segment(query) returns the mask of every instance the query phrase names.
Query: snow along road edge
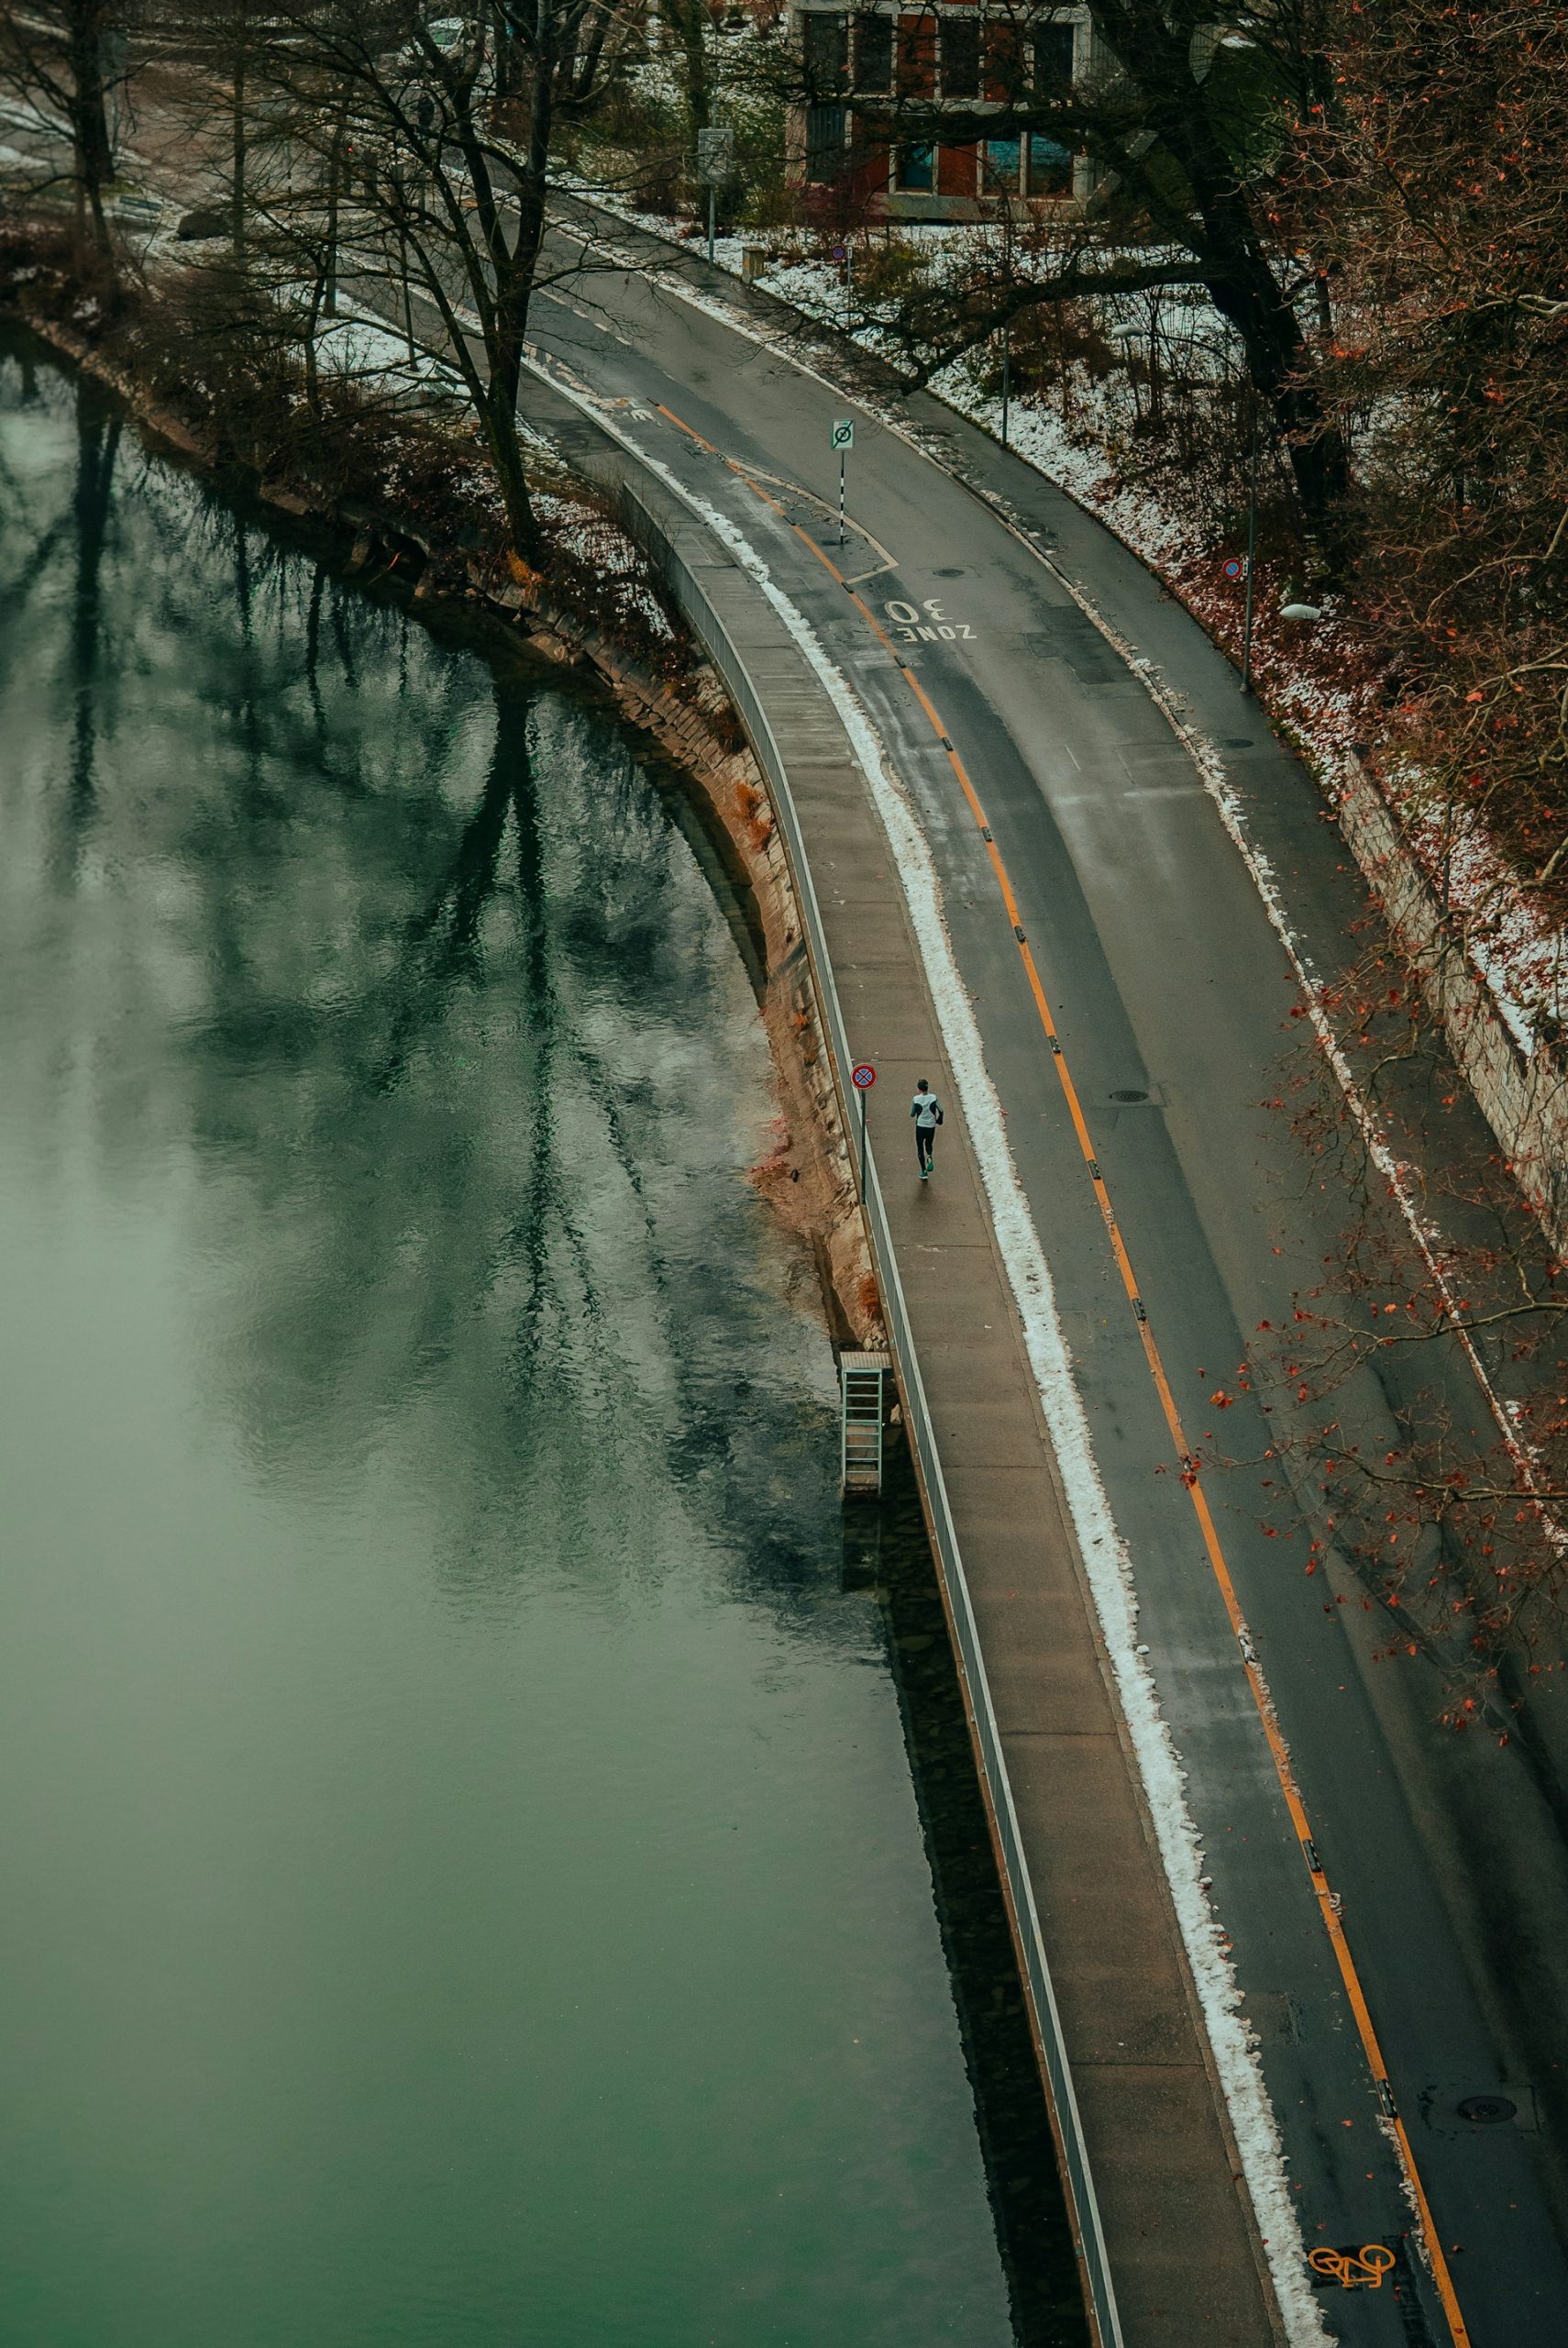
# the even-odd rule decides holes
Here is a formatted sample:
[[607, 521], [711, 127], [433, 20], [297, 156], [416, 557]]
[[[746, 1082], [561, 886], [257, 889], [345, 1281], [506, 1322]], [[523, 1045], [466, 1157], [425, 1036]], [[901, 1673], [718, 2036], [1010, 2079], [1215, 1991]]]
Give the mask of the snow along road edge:
[[1131, 1561], [1112, 1517], [1057, 1312], [1050, 1271], [1007, 1140], [1001, 1108], [988, 1070], [978, 1027], [950, 945], [936, 869], [916, 814], [872, 723], [804, 616], [775, 583], [765, 563], [730, 518], [689, 490], [609, 414], [558, 371], [536, 358], [529, 363], [666, 486], [720, 541], [762, 591], [819, 679], [845, 729], [891, 848], [988, 1205], [1112, 1669], [1275, 2294], [1292, 2348], [1328, 2348], [1331, 2338], [1308, 2276], [1304, 2241], [1288, 2187], [1282, 2143], [1220, 1923], [1201, 1881], [1203, 1854], [1185, 1795], [1185, 1774], [1136, 1634], [1138, 1601]]
[[[1189, 756], [1240, 856], [1298, 979], [1315, 1035], [1377, 1168], [1389, 1182], [1405, 1222], [1460, 1335], [1467, 1360], [1508, 1454], [1541, 1511], [1535, 1455], [1519, 1440], [1518, 1432], [1463, 1323], [1455, 1291], [1441, 1261], [1441, 1234], [1419, 1210], [1408, 1169], [1390, 1150], [1325, 1016], [1322, 987], [1302, 946], [1268, 859], [1251, 838], [1244, 804], [1209, 734], [1189, 719], [1181, 694], [1104, 615], [1094, 596], [1071, 577], [1021, 522], [1005, 499], [956, 468], [885, 401], [823, 372], [785, 339], [772, 338], [745, 319], [730, 301], [703, 292], [673, 274], [659, 280], [666, 292], [756, 347], [784, 360], [811, 380], [870, 417], [935, 470], [970, 493], [1030, 556], [1052, 574], [1149, 693]], [[1156, 568], [1097, 511], [1021, 451], [1013, 452], [1159, 581]], [[601, 205], [612, 216], [682, 252], [687, 249], [640, 217], [627, 221], [611, 203]], [[989, 432], [983, 419], [933, 391], [932, 395], [979, 431]], [[606, 243], [603, 249], [614, 264], [642, 273], [642, 260]], [[834, 336], [833, 322], [797, 310], [803, 326]], [[1568, 1532], [1551, 1523], [1548, 1535], [1560, 1549], [1568, 1545]], [[594, 240], [558, 222], [564, 234], [587, 247]], [[772, 295], [781, 307], [794, 307], [782, 294]]]

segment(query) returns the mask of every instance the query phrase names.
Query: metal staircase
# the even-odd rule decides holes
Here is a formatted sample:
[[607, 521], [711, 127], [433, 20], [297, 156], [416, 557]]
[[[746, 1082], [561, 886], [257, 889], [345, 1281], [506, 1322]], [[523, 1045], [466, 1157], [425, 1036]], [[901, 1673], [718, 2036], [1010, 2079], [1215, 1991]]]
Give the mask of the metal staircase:
[[845, 1351], [840, 1355], [841, 1399], [841, 1491], [845, 1497], [878, 1494], [881, 1489], [884, 1445], [885, 1388], [891, 1372], [890, 1356], [885, 1352]]

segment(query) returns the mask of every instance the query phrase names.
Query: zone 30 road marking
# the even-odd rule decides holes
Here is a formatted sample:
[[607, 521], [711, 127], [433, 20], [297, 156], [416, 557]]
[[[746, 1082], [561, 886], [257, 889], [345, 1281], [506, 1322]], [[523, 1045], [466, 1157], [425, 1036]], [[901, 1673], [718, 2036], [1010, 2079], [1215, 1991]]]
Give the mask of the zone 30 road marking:
[[[977, 630], [971, 624], [949, 620], [941, 597], [932, 597], [920, 605], [906, 601], [895, 600], [884, 602], [883, 608], [897, 628], [900, 639], [907, 642], [949, 640], [976, 640]], [[845, 581], [845, 584], [851, 587], [861, 583], [857, 581]]]
[[[1150, 1375], [1180, 1463], [1181, 1473], [1263, 1730], [1381, 2107], [1396, 2142], [1453, 2348], [1473, 2348], [1469, 2333], [1359, 1976], [1341, 1920], [1339, 1903], [1321, 1865], [1306, 1809], [1231, 1573], [1096, 1152], [1082, 1105], [1022, 923], [1010, 878], [966, 769], [933, 703], [874, 613], [823, 548], [739, 462], [723, 457], [729, 470], [790, 527], [852, 601], [871, 630], [893, 659], [944, 752], [984, 842], [1122, 1284], [1135, 1318]], [[662, 404], [657, 411], [711, 454], [722, 452]]]

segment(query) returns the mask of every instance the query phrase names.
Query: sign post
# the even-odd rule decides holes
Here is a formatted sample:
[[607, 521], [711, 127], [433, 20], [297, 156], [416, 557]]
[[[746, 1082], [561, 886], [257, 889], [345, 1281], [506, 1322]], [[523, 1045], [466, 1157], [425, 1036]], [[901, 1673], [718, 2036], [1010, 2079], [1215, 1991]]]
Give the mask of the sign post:
[[1004, 449], [1010, 448], [1010, 316], [1003, 324], [1001, 385], [1001, 440]]
[[831, 445], [839, 454], [839, 543], [841, 548], [847, 543], [845, 514], [845, 473], [847, 451], [854, 446], [854, 425], [852, 420], [834, 420], [832, 426]]
[[859, 1157], [858, 1161], [862, 1201], [866, 1196], [866, 1120], [867, 1093], [876, 1081], [876, 1069], [871, 1064], [863, 1062], [856, 1065], [851, 1073], [851, 1080], [859, 1096]]
[[708, 187], [707, 227], [707, 257], [711, 265], [714, 260], [716, 191], [720, 184], [727, 184], [733, 174], [734, 131], [730, 127], [712, 127], [697, 132], [697, 175]]

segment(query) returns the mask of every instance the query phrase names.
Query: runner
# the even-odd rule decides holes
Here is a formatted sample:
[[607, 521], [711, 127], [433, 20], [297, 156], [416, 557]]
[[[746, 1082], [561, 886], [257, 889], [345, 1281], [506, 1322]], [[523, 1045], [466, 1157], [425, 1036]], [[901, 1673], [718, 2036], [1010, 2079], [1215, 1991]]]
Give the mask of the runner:
[[922, 1078], [919, 1082], [911, 1105], [911, 1114], [914, 1121], [920, 1177], [922, 1181], [929, 1179], [933, 1168], [933, 1156], [935, 1130], [944, 1121], [944, 1112], [936, 1096], [930, 1089], [927, 1080]]

